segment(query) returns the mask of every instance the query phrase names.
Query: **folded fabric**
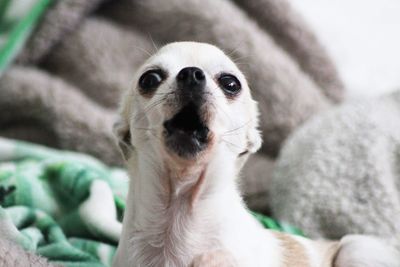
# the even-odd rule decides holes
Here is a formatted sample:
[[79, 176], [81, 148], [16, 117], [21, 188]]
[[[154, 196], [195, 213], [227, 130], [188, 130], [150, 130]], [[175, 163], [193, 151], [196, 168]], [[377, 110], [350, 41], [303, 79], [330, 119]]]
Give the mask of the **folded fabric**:
[[[0, 138], [0, 239], [11, 241], [21, 246], [27, 251], [33, 252], [47, 259], [52, 263], [68, 267], [81, 266], [110, 266], [121, 231], [121, 219], [125, 206], [128, 184], [128, 177], [125, 171], [121, 169], [109, 168], [94, 158], [73, 152], [59, 151], [23, 142]], [[302, 234], [299, 230], [286, 224], [282, 224], [270, 218], [254, 213], [255, 217], [267, 228], [297, 234]], [[6, 255], [0, 255], [0, 264]]]
[[270, 199], [274, 217], [299, 226], [310, 236], [337, 239], [344, 235], [357, 233], [378, 235], [393, 243], [400, 249], [400, 91], [375, 99], [367, 99], [347, 104], [315, 117], [298, 130], [286, 143], [279, 158], [271, 183]]
[[0, 76], [7, 66], [19, 52], [25, 42], [41, 16], [47, 8], [49, 4], [52, 0], [36, 0], [22, 1], [2, 0], [0, 3]]
[[96, 266], [110, 265], [121, 230], [121, 224], [119, 220], [123, 212], [128, 180], [125, 172], [119, 169], [110, 169], [95, 159], [87, 156], [70, 152], [60, 152], [30, 144], [0, 138], [0, 237], [14, 242], [20, 245], [25, 249], [39, 254], [53, 262], [68, 266]]

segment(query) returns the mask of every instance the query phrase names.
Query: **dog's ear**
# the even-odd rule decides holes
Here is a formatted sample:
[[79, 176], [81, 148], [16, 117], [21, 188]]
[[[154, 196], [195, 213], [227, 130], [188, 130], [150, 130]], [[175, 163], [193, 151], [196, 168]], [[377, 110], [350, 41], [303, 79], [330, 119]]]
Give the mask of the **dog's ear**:
[[129, 124], [125, 119], [120, 116], [114, 124], [113, 126], [113, 130], [114, 134], [117, 138], [117, 143], [123, 156], [125, 160], [129, 159], [134, 149], [134, 148], [131, 142], [131, 133], [129, 128]]

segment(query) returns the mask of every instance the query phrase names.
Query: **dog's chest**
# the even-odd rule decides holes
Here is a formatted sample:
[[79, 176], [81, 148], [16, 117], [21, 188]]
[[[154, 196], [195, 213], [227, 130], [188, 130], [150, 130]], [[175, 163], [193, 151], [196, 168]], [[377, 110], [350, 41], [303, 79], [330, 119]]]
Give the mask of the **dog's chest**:
[[182, 207], [176, 207], [172, 206], [168, 210], [154, 215], [148, 218], [144, 226], [134, 232], [131, 241], [132, 266], [172, 266], [179, 267], [188, 266], [192, 261], [194, 257], [208, 250], [218, 246], [217, 237], [217, 231], [207, 219], [191, 216], [182, 211]]

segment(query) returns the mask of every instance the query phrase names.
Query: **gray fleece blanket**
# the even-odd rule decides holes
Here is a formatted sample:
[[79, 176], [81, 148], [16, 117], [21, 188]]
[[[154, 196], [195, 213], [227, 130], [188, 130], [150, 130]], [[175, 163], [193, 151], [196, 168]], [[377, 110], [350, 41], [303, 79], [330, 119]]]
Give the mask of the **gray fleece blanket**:
[[315, 117], [293, 134], [286, 143], [277, 164], [271, 183], [270, 199], [274, 217], [298, 225], [310, 237], [326, 237], [336, 239], [346, 234], [353, 233], [377, 234], [391, 241], [400, 249], [400, 91], [377, 99], [361, 101], [347, 104]]
[[313, 115], [342, 100], [343, 86], [330, 59], [302, 18], [293, 10], [286, 0], [131, 0], [108, 1], [104, 0], [63, 0], [54, 1], [14, 64], [0, 79], [0, 135], [11, 138], [21, 139], [63, 149], [74, 150], [90, 154], [112, 165], [121, 165], [121, 159], [112, 134], [115, 111], [118, 105], [120, 92], [130, 86], [132, 76], [140, 64], [161, 45], [171, 41], [192, 40], [213, 43], [224, 49], [247, 75], [255, 98], [259, 101], [262, 114], [261, 126], [264, 136], [264, 147], [253, 163], [248, 165], [244, 171], [247, 199], [252, 208], [259, 211], [266, 211], [266, 182], [269, 178], [274, 160], [283, 141], [296, 127]]

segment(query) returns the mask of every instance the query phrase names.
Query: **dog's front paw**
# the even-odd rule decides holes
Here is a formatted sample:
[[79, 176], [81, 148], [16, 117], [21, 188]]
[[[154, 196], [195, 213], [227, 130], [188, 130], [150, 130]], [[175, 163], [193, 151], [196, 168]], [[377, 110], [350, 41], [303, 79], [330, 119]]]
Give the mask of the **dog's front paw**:
[[190, 267], [238, 267], [238, 265], [232, 254], [227, 251], [223, 250], [213, 250], [215, 251], [210, 251], [199, 255], [195, 257]]

